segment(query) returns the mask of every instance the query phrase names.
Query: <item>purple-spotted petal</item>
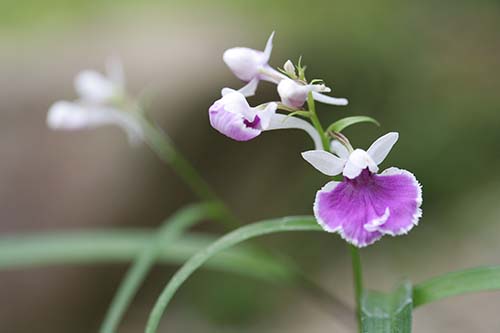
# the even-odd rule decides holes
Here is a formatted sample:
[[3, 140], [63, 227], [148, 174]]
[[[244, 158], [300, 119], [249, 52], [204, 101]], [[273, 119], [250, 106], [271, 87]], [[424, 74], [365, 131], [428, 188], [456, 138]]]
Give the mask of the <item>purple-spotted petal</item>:
[[346, 178], [340, 183], [330, 182], [317, 193], [314, 205], [314, 212], [319, 224], [327, 231], [337, 232], [350, 243], [358, 247], [362, 247], [372, 244], [385, 234], [396, 235], [406, 233], [417, 223], [420, 216], [421, 194], [420, 186], [413, 175], [407, 171], [394, 168], [390, 168], [380, 175], [372, 174], [367, 168], [357, 177], [353, 179]]

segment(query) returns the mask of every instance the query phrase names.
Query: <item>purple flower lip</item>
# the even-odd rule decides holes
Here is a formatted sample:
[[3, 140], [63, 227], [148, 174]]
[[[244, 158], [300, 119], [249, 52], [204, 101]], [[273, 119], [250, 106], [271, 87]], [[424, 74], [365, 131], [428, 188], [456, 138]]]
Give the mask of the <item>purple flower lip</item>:
[[237, 141], [247, 141], [256, 137], [269, 127], [271, 121], [271, 117], [275, 114], [277, 107], [277, 103], [269, 103], [263, 107], [250, 107], [244, 96], [240, 92], [234, 91], [230, 91], [212, 105], [209, 109], [209, 117], [211, 126], [224, 135]]
[[368, 246], [386, 235], [395, 236], [405, 234], [411, 230], [418, 222], [421, 216], [422, 193], [421, 186], [413, 174], [408, 171], [396, 168], [390, 168], [377, 175], [378, 166], [385, 158], [396, 141], [398, 137], [397, 133], [390, 133], [375, 141], [367, 151], [356, 149], [347, 156], [347, 150], [343, 149], [337, 145], [332, 145], [338, 156], [322, 151], [311, 151], [303, 153], [304, 158], [321, 172], [331, 176], [343, 173], [345, 178], [340, 182], [331, 181], [317, 192], [314, 204], [314, 213], [318, 222], [326, 231], [339, 233], [342, 238], [355, 246], [360, 247]]

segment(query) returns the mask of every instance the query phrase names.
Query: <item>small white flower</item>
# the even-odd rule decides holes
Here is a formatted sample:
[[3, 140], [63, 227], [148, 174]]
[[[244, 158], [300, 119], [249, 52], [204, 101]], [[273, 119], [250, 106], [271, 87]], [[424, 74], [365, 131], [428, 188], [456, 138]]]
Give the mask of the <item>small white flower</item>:
[[[226, 50], [223, 55], [223, 60], [230, 69], [239, 79], [249, 83], [237, 91], [248, 97], [254, 95], [256, 89], [260, 80], [270, 81], [277, 84], [282, 79], [287, 77], [271, 67], [268, 63], [271, 55], [274, 31], [270, 36], [266, 44], [264, 51], [261, 51], [244, 47], [236, 47]], [[232, 89], [224, 88], [222, 91], [222, 95], [226, 94]]]
[[347, 105], [348, 103], [347, 99], [343, 98], [337, 98], [324, 95], [321, 93], [327, 93], [332, 90], [323, 84], [305, 84], [299, 81], [298, 81], [287, 78], [280, 81], [277, 88], [280, 97], [283, 104], [293, 108], [301, 108], [307, 100], [308, 92], [312, 92], [314, 99], [320, 102], [333, 105]]
[[124, 129], [127, 134], [130, 143], [135, 144], [139, 143], [143, 137], [142, 126], [135, 120], [131, 114], [119, 109], [115, 104], [124, 98], [125, 94], [125, 84], [122, 66], [118, 61], [111, 61], [107, 63], [106, 71], [106, 75], [90, 70], [86, 70], [79, 73], [74, 80], [75, 89], [79, 97], [75, 102], [59, 101], [53, 104], [49, 110], [47, 117], [47, 124], [51, 129], [62, 130], [74, 130], [88, 128], [93, 128], [105, 125], [117, 125]]

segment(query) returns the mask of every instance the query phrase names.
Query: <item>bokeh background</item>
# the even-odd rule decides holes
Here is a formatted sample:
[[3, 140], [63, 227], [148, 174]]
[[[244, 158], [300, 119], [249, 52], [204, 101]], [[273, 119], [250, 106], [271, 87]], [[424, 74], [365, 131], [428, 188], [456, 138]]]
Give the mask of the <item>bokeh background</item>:
[[[55, 100], [75, 98], [72, 83], [75, 73], [86, 68], [102, 69], [107, 56], [118, 55], [125, 65], [130, 91], [146, 96], [148, 112], [162, 126], [243, 221], [298, 214], [310, 214], [314, 192], [328, 180], [300, 159], [299, 152], [310, 148], [310, 141], [301, 131], [270, 132], [248, 143], [236, 143], [216, 133], [207, 122], [207, 109], [224, 86], [241, 86], [221, 60], [223, 50], [238, 45], [262, 49], [271, 30], [276, 32], [271, 65], [279, 66], [302, 55], [310, 77], [320, 77], [333, 87], [336, 96], [350, 98], [348, 108], [321, 106], [320, 115], [326, 124], [343, 116], [363, 114], [375, 117], [383, 124], [378, 128], [366, 123], [345, 131], [356, 146], [367, 147], [375, 138], [389, 131], [400, 131], [400, 141], [383, 165], [412, 169], [424, 187], [424, 215], [420, 225], [406, 237], [388, 238], [362, 251], [367, 286], [387, 291], [404, 277], [416, 282], [447, 271], [479, 265], [500, 263], [500, 172], [500, 3], [496, 1], [327, 1], [178, 1], [0, 0], [0, 233], [5, 234], [103, 228], [154, 227], [177, 209], [196, 199], [165, 165], [146, 147], [130, 148], [121, 130], [111, 127], [71, 133], [49, 131], [44, 124], [47, 110]], [[228, 274], [200, 271], [179, 291], [162, 323], [161, 332], [353, 332], [351, 318], [299, 290]], [[118, 263], [68, 267], [48, 267], [0, 272], [0, 332], [95, 333], [127, 266]], [[260, 242], [295, 259], [312, 278], [352, 307], [350, 260], [345, 244], [334, 234], [305, 233], [268, 236]], [[499, 293], [461, 296], [415, 310], [415, 332], [500, 332]], [[119, 332], [140, 332], [158, 292], [176, 267], [156, 267], [128, 312]], [[252, 103], [277, 99], [273, 85], [263, 83]], [[220, 227], [208, 225], [203, 229], [220, 233]]]

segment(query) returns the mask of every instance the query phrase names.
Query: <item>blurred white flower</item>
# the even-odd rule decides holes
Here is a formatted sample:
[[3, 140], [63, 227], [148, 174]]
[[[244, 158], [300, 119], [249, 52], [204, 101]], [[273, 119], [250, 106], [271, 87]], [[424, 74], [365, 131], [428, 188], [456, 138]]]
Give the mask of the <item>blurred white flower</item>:
[[76, 101], [72, 102], [64, 101], [59, 101], [53, 104], [49, 110], [47, 117], [47, 124], [51, 129], [60, 130], [74, 130], [88, 128], [93, 128], [105, 125], [116, 125], [124, 129], [131, 144], [136, 144], [140, 143], [143, 137], [143, 130], [132, 114], [120, 109], [119, 105], [125, 98], [125, 83], [123, 69], [120, 62], [113, 60], [107, 62], [106, 71], [106, 76], [100, 73], [92, 70], [84, 70], [77, 75], [74, 82], [75, 89], [79, 97]]

